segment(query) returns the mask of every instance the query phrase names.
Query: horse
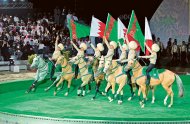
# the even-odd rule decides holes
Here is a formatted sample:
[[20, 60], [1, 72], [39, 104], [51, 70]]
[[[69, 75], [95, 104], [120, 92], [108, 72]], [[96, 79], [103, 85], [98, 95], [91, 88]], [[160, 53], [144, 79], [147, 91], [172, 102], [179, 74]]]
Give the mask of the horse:
[[89, 86], [89, 91], [91, 90], [91, 86], [90, 83], [92, 79], [92, 73], [89, 73], [89, 70], [87, 64], [84, 59], [85, 58], [80, 56], [76, 56], [70, 59], [72, 60], [69, 60], [73, 63], [78, 65], [79, 67], [79, 71], [80, 77], [82, 81], [82, 83], [79, 87], [77, 91], [77, 95], [80, 96], [85, 96], [86, 85], [88, 84]]
[[[61, 83], [65, 80], [68, 82], [67, 89], [68, 87], [66, 94], [65, 92], [65, 96], [69, 96], [68, 95], [70, 88], [74, 75], [74, 71], [72, 70], [72, 66], [70, 65], [65, 57], [61, 55], [62, 56], [59, 56], [56, 62], [56, 65], [61, 64], [62, 69], [62, 73], [58, 76], [60, 76], [59, 80], [60, 79], [58, 83], [56, 85], [55, 92], [54, 90], [54, 95], [58, 94], [57, 93], [57, 89]], [[55, 80], [54, 83], [55, 84], [58, 80]]]
[[35, 90], [38, 85], [39, 85], [38, 82], [41, 82], [45, 80], [46, 79], [50, 79], [50, 72], [53, 62], [52, 64], [49, 60], [49, 62], [44, 62], [46, 61], [39, 56], [35, 56], [35, 58], [34, 58], [32, 63], [30, 67], [33, 68], [37, 68], [37, 70], [34, 82], [32, 84], [26, 92], [27, 93], [28, 93], [32, 90]]
[[[182, 81], [178, 75], [169, 70], [165, 69], [158, 69], [158, 79], [154, 78], [151, 76], [150, 82], [150, 86], [152, 86], [154, 87], [160, 84], [161, 84], [164, 89], [166, 90], [167, 94], [164, 100], [164, 105], [167, 105], [167, 100], [169, 96], [171, 97], [170, 104], [168, 105], [169, 109], [173, 104], [173, 100], [174, 94], [172, 89], [172, 85], [174, 82], [176, 80], [178, 88], [179, 92], [178, 90], [179, 97], [183, 97], [184, 91], [183, 85]], [[140, 102], [141, 108], [144, 108], [147, 95], [146, 92], [146, 75], [143, 74], [143, 68], [137, 60], [132, 60], [128, 62], [127, 69], [132, 69], [133, 74], [132, 76], [132, 80], [133, 84], [135, 82], [139, 85], [139, 89], [138, 94]], [[143, 100], [141, 100], [140, 95], [142, 91], [143, 96]], [[153, 75], [156, 75], [156, 73], [153, 73]]]
[[[103, 71], [106, 73], [109, 69], [110, 70], [114, 77], [115, 81], [119, 86], [118, 91], [117, 89], [116, 95], [115, 92], [112, 94], [115, 94], [115, 99], [116, 98], [118, 98], [119, 99], [119, 94], [121, 95], [120, 99], [119, 101], [118, 99], [118, 104], [121, 104], [122, 103], [123, 95], [123, 88], [127, 82], [128, 78], [125, 72], [124, 71], [122, 66], [117, 63], [117, 62], [113, 60], [108, 59], [106, 60], [105, 61], [105, 66]], [[115, 85], [112, 87], [114, 91], [114, 88], [115, 90]], [[132, 87], [130, 87], [131, 89], [132, 92]], [[133, 93], [132, 94], [133, 96]]]
[[98, 92], [100, 94], [102, 95], [102, 93], [99, 89], [102, 81], [103, 81], [105, 76], [104, 77], [104, 73], [103, 73], [98, 70], [99, 64], [101, 66], [102, 59], [101, 61], [100, 58], [94, 57], [96, 58], [90, 57], [89, 58], [89, 62], [90, 60], [89, 65], [92, 65], [93, 75], [94, 73], [93, 78], [96, 83], [96, 90], [95, 94], [92, 98], [91, 100], [95, 100]]

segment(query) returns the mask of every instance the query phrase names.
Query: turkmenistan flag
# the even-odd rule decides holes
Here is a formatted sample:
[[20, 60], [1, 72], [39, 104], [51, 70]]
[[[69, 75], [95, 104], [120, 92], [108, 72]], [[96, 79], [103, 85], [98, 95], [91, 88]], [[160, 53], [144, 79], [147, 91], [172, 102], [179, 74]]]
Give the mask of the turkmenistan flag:
[[127, 28], [125, 26], [118, 17], [118, 40], [122, 45], [126, 42], [124, 42], [125, 40], [125, 36], [127, 32]]
[[70, 36], [71, 40], [74, 39], [85, 37], [90, 35], [90, 27], [76, 22], [71, 19], [66, 20], [68, 21], [69, 30], [70, 32]]
[[118, 36], [117, 33], [117, 22], [108, 12], [107, 22], [106, 20], [106, 25], [105, 29], [104, 34], [106, 37], [108, 39], [112, 41], [113, 41], [117, 42], [118, 38], [116, 37]]
[[138, 44], [138, 46], [137, 50], [140, 50], [140, 47], [144, 53], [145, 51], [145, 46], [144, 41], [145, 43], [144, 36], [141, 29], [136, 16], [134, 12], [134, 11], [133, 9], [130, 20], [128, 27], [128, 31], [127, 31], [129, 42], [133, 40], [134, 41]]

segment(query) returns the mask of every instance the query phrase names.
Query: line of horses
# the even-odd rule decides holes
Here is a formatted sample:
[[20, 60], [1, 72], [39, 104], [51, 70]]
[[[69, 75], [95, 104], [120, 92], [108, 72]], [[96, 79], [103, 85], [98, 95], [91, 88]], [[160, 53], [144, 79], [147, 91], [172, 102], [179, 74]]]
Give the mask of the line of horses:
[[[96, 99], [97, 93], [104, 95], [108, 97], [109, 103], [116, 99], [118, 100], [118, 104], [122, 104], [123, 100], [123, 89], [126, 84], [129, 84], [130, 88], [131, 96], [127, 99], [130, 101], [134, 96], [136, 88], [138, 92], [139, 101], [141, 108], [144, 108], [147, 100], [147, 96], [148, 92], [147, 91], [148, 87], [146, 85], [146, 77], [143, 73], [143, 66], [141, 66], [137, 59], [129, 61], [127, 65], [122, 65], [114, 60], [106, 60], [103, 55], [101, 58], [96, 58], [90, 57], [88, 62], [83, 57], [77, 56], [73, 57], [69, 62], [63, 55], [60, 55], [57, 60], [55, 65], [61, 64], [62, 72], [55, 72], [54, 75], [55, 79], [51, 85], [44, 90], [47, 91], [55, 85], [54, 95], [56, 95], [58, 89], [65, 79], [68, 83], [67, 88], [68, 89], [64, 96], [68, 96], [71, 84], [73, 79], [74, 79], [75, 73], [72, 67], [73, 63], [74, 64], [78, 65], [79, 69], [79, 77], [83, 83], [78, 87], [77, 94], [79, 96], [85, 96], [86, 92], [86, 88], [87, 84], [89, 87], [88, 91], [92, 90], [91, 89], [91, 83], [94, 79], [96, 83], [96, 91], [92, 99], [92, 100]], [[170, 95], [171, 98], [170, 102], [168, 106], [170, 108], [173, 104], [173, 100], [174, 94], [172, 88], [172, 84], [176, 81], [177, 83], [179, 96], [182, 97], [184, 92], [183, 84], [182, 81], [178, 75], [166, 69], [163, 72], [159, 73], [159, 78], [157, 79], [151, 77], [150, 84], [152, 91], [152, 104], [155, 101], [154, 90], [157, 85], [161, 84], [164, 89], [165, 89], [167, 93], [164, 101], [164, 105], [167, 105], [167, 100]], [[44, 61], [40, 56], [36, 56], [33, 60], [33, 63], [31, 64], [31, 68], [37, 68], [36, 76], [34, 81], [27, 91], [28, 94], [31, 90], [35, 90], [38, 85], [44, 80], [50, 78], [50, 72], [51, 67], [50, 63]], [[104, 92], [99, 91], [100, 85], [103, 80], [107, 80], [107, 84]], [[131, 83], [128, 83], [128, 77], [124, 69], [125, 68], [130, 69], [132, 73], [131, 78]], [[92, 67], [93, 73], [89, 72], [89, 65], [93, 66]], [[116, 90], [115, 86], [117, 85], [120, 87]], [[108, 94], [109, 90], [111, 90], [111, 95]], [[143, 98], [141, 98], [141, 93], [142, 91]]]

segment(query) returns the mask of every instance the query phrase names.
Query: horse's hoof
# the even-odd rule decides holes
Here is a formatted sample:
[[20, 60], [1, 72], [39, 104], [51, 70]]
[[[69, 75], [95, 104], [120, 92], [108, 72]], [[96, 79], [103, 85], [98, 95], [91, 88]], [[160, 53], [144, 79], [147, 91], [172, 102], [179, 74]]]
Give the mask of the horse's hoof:
[[156, 102], [153, 101], [150, 103], [154, 104]]
[[31, 88], [33, 89], [30, 91], [35, 92], [35, 88]]
[[91, 99], [91, 100], [95, 100], [95, 97], [94, 97], [92, 98]]
[[44, 91], [46, 92], [50, 89], [48, 88], [44, 89]]
[[143, 104], [142, 103], [141, 108], [144, 108], [146, 106]]
[[56, 94], [58, 93], [54, 92], [54, 96], [56, 96]]
[[114, 100], [110, 97], [108, 97], [110, 103], [111, 102]]
[[68, 92], [67, 91], [64, 95], [64, 96], [68, 96]]
[[168, 108], [171, 108], [172, 107], [171, 103], [169, 106], [168, 104]]
[[87, 93], [90, 93], [91, 91], [92, 90], [88, 90]]
[[26, 94], [30, 93], [28, 92], [30, 91], [25, 91]]
[[147, 101], [148, 101], [148, 98], [144, 99]]
[[105, 96], [106, 96], [106, 93], [102, 92], [102, 95]]
[[63, 88], [57, 88], [57, 91], [59, 91]]
[[130, 97], [129, 96], [128, 101], [131, 101], [132, 97]]
[[77, 94], [77, 96], [80, 96], [80, 94]]
[[141, 101], [139, 103], [142, 107], [143, 102]]
[[122, 100], [118, 100], [118, 104], [121, 105], [122, 104]]
[[164, 102], [165, 107], [167, 104], [167, 102]]

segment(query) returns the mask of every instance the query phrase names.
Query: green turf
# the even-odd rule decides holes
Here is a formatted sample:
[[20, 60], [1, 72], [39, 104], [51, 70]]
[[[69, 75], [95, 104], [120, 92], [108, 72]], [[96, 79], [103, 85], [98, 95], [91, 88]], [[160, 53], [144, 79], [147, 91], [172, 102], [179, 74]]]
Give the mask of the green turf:
[[[59, 92], [58, 92], [57, 96], [53, 96], [53, 92], [54, 88], [48, 92], [44, 92], [44, 88], [52, 82], [48, 82], [41, 85], [39, 87], [36, 91], [25, 95], [25, 91], [33, 81], [29, 80], [23, 81], [18, 81], [10, 83], [2, 84], [0, 86], [0, 112], [7, 112], [17, 114], [23, 114], [41, 116], [45, 116], [59, 118], [67, 118], [90, 119], [117, 120], [155, 120], [190, 120], [190, 76], [179, 76], [182, 78], [185, 90], [184, 98], [178, 98], [178, 92], [176, 82], [174, 83], [173, 88], [175, 96], [174, 99], [174, 104], [172, 108], [168, 108], [163, 105], [163, 100], [166, 94], [166, 93], [161, 86], [157, 86], [155, 95], [156, 99], [155, 104], [150, 104], [151, 100], [148, 100], [146, 105], [144, 109], [141, 109], [139, 105], [138, 98], [136, 97], [131, 101], [126, 101], [130, 94], [128, 86], [125, 86], [124, 93], [124, 100], [122, 105], [118, 105], [116, 100], [111, 103], [109, 103], [107, 98], [103, 96], [98, 95], [97, 99], [94, 101], [90, 101], [94, 93], [94, 84], [93, 87], [93, 91], [84, 97], [80, 97], [76, 96], [76, 87], [82, 82], [78, 81], [73, 83], [69, 96], [65, 97], [64, 94], [66, 92], [66, 88]], [[151, 94], [149, 94], [149, 99], [151, 98]], [[105, 84], [100, 88], [103, 89]], [[170, 98], [167, 102], [169, 103]]]

